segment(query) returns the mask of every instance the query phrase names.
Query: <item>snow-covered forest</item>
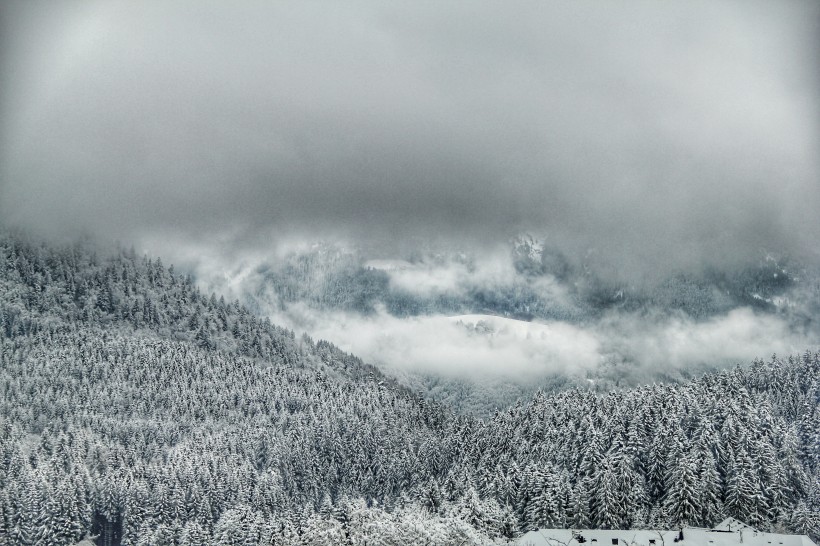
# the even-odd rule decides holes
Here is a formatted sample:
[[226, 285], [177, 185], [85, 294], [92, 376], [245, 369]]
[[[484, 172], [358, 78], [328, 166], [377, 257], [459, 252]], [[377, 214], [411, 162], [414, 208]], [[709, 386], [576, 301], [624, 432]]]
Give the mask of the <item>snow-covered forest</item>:
[[378, 544], [504, 542], [536, 527], [665, 527], [712, 524], [729, 515], [760, 528], [820, 535], [820, 354], [774, 357], [674, 385], [655, 385], [601, 392], [578, 388], [536, 395], [486, 419], [456, 414], [444, 405], [430, 401], [331, 344], [300, 337], [256, 317], [240, 304], [198, 291], [191, 279], [133, 251], [102, 252], [85, 243], [57, 248], [6, 232], [0, 241], [0, 542], [12, 544], [74, 544], [89, 530], [125, 544]]

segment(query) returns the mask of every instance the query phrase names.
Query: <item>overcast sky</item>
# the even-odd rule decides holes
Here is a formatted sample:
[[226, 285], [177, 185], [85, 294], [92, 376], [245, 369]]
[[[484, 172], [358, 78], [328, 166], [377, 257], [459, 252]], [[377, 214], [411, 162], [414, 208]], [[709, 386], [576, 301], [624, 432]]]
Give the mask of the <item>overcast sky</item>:
[[0, 12], [0, 214], [5, 222], [59, 235], [85, 232], [126, 241], [186, 241], [205, 247], [262, 249], [283, 238], [335, 238], [401, 245], [415, 237], [497, 243], [524, 229], [549, 234], [553, 243], [580, 250], [590, 247], [633, 267], [712, 262], [755, 255], [762, 248], [784, 252], [817, 252], [820, 238], [820, 85], [820, 4], [811, 1], [551, 2], [196, 2], [163, 0], [142, 2], [4, 2]]

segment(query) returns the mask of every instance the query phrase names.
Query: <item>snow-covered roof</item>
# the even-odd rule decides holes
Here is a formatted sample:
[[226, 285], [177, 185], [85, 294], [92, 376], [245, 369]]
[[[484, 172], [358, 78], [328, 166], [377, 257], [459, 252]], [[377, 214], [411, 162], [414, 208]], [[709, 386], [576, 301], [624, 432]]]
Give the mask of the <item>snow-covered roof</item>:
[[757, 530], [748, 525], [732, 517], [728, 517], [716, 526], [715, 525], [714, 530], [723, 531], [727, 531], [750, 530], [755, 531]]
[[580, 530], [558, 529], [541, 529], [525, 534], [519, 541], [519, 545], [534, 546], [629, 546], [633, 544], [641, 546], [671, 546], [679, 535], [679, 531], [631, 530]]
[[684, 529], [685, 541], [698, 546], [735, 546], [741, 544], [745, 546], [804, 546], [803, 535], [792, 535], [760, 532], [748, 526], [745, 528], [728, 531], [700, 529]]
[[806, 535], [792, 535], [761, 532], [734, 520], [743, 527], [736, 527], [736, 523], [730, 522], [725, 529], [719, 525], [715, 529], [687, 528], [680, 530], [599, 530], [541, 529], [524, 534], [517, 544], [524, 546], [744, 546], [816, 546]]

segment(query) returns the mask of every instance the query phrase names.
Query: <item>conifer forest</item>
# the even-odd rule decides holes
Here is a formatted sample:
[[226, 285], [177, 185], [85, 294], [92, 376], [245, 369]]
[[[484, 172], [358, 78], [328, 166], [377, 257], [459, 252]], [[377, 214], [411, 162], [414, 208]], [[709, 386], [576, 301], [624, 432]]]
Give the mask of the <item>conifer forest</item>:
[[104, 256], [82, 244], [55, 248], [5, 233], [0, 248], [1, 327], [0, 542], [11, 544], [75, 544], [86, 532], [111, 534], [120, 544], [360, 544], [457, 543], [465, 541], [504, 543], [533, 528], [672, 528], [682, 525], [707, 526], [728, 515], [758, 527], [818, 535], [820, 487], [820, 355], [810, 352], [754, 362], [673, 385], [655, 385], [604, 392], [578, 388], [534, 396], [485, 419], [458, 414], [419, 395], [329, 343], [295, 335], [254, 316], [243, 306], [201, 293], [190, 280], [155, 260], [123, 251]]

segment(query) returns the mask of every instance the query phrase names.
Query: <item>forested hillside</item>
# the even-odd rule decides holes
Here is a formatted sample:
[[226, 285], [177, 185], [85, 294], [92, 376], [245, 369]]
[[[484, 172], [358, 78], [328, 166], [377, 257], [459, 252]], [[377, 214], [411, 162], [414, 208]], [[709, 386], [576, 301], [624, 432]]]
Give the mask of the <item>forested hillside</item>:
[[775, 358], [676, 385], [656, 385], [604, 393], [578, 389], [539, 395], [482, 420], [429, 401], [326, 342], [302, 338], [259, 319], [242, 306], [199, 293], [190, 280], [130, 251], [97, 254], [86, 245], [56, 248], [4, 234], [0, 250], [0, 544], [74, 544], [87, 530], [121, 544], [396, 544], [505, 542], [525, 530], [541, 526], [614, 527], [709, 525], [729, 515], [753, 525], [819, 535], [820, 526], [820, 354]]

